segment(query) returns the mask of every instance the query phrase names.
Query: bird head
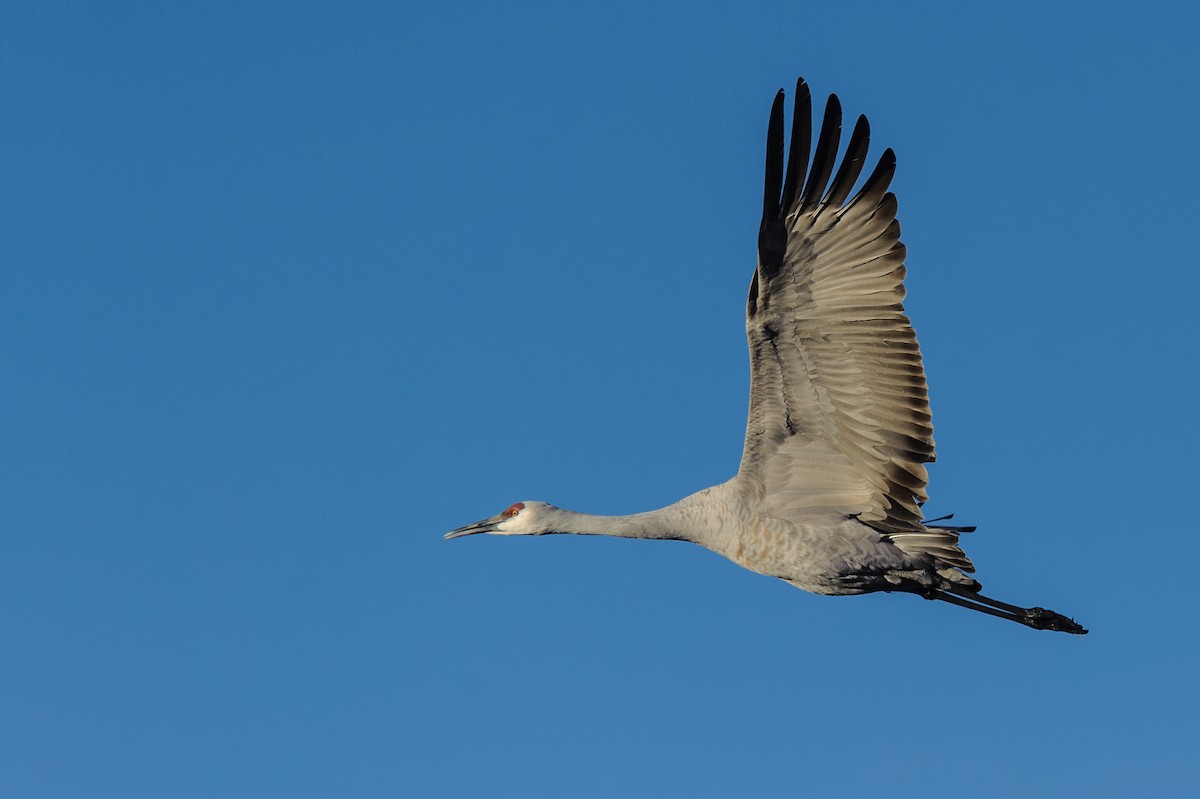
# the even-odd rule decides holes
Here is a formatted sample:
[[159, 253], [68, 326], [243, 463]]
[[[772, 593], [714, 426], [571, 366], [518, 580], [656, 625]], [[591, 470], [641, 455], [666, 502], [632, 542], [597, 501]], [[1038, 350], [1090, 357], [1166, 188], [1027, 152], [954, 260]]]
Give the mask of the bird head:
[[445, 534], [444, 539], [450, 539], [480, 533], [500, 535], [537, 535], [549, 532], [548, 517], [554, 507], [542, 502], [524, 501], [514, 503], [497, 515], [453, 530]]

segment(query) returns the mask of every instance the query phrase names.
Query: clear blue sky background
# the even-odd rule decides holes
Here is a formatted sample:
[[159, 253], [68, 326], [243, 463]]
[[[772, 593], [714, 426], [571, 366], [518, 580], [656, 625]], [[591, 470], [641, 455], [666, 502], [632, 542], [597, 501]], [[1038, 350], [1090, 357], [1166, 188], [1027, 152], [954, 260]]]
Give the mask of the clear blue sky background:
[[[0, 14], [0, 397], [0, 796], [30, 797], [954, 795], [977, 797], [1183, 795], [1198, 788], [1196, 565], [1198, 203], [1196, 3], [1063, 3], [457, 3], [8, 3]], [[732, 475], [740, 453], [748, 385], [742, 306], [755, 255], [765, 121], [773, 93], [799, 75], [873, 121], [875, 155], [893, 146], [909, 270], [909, 306], [926, 356], [940, 447], [927, 508], [981, 526], [967, 544], [992, 595], [1073, 613], [1093, 630], [1087, 638], [1047, 634], [908, 596], [822, 599], [752, 574], [689, 544], [568, 538], [440, 540], [443, 532], [528, 498], [601, 514], [649, 510]]]

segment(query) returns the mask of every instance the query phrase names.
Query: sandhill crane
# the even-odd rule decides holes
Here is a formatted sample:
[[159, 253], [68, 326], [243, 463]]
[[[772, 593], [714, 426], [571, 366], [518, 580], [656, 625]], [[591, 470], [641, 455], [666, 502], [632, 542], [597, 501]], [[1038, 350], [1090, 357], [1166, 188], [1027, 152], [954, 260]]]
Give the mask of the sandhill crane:
[[803, 79], [797, 81], [788, 161], [784, 167], [784, 91], [778, 91], [771, 109], [767, 140], [764, 210], [758, 237], [758, 262], [749, 289], [746, 323], [751, 365], [749, 415], [742, 459], [736, 476], [663, 508], [630, 516], [599, 516], [568, 511], [539, 501], [516, 502], [497, 515], [446, 533], [447, 539], [475, 534], [522, 535], [566, 533], [690, 541], [706, 547], [744, 567], [817, 594], [840, 595], [898, 591], [947, 602], [1040, 629], [1082, 634], [1088, 632], [1072, 619], [1046, 609], [1015, 606], [983, 596], [958, 536], [974, 529], [922, 520], [921, 504], [926, 500], [926, 463], [935, 460], [931, 418], [921, 354], [903, 305], [905, 265], [895, 196], [888, 191], [897, 160], [888, 148], [855, 196], [849, 197], [864, 165], [870, 133], [866, 118], [860, 115], [833, 180], [841, 129], [841, 107], [836, 95], [829, 96], [807, 179], [812, 127], [811, 93]]

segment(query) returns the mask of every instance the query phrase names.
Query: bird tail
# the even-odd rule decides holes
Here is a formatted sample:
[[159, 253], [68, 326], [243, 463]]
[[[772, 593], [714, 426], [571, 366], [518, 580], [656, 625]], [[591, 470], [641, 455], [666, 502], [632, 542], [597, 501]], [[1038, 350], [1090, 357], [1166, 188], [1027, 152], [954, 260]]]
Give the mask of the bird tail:
[[973, 573], [976, 568], [958, 544], [959, 534], [974, 532], [977, 527], [939, 524], [932, 523], [949, 520], [954, 516], [950, 514], [924, 523], [914, 531], [889, 533], [888, 538], [900, 549], [909, 555], [931, 558], [939, 565], [938, 573], [955, 584], [979, 586], [976, 582], [961, 572]]

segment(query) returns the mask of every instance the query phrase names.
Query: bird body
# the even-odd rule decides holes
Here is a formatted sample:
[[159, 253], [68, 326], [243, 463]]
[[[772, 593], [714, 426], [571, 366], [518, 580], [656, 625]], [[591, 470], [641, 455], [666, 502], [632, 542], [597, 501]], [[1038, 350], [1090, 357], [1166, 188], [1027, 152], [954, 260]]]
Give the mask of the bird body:
[[[487, 520], [447, 534], [448, 538], [482, 532], [504, 535], [576, 534], [666, 540], [683, 540], [703, 546], [749, 570], [784, 580], [808, 592], [827, 595], [849, 595], [896, 588], [898, 578], [928, 587], [933, 584], [928, 562], [908, 554], [878, 531], [856, 520], [831, 514], [811, 517], [801, 522], [785, 520], [747, 495], [754, 494], [736, 477], [725, 483], [705, 489], [663, 508], [625, 516], [594, 515], [563, 509], [543, 502], [523, 501], [517, 515], [499, 521]], [[951, 568], [946, 579], [975, 583]]]
[[934, 459], [933, 431], [923, 366], [915, 334], [903, 307], [905, 266], [895, 196], [887, 191], [897, 162], [889, 149], [855, 195], [850, 195], [865, 163], [870, 128], [860, 116], [838, 166], [841, 108], [835, 95], [829, 98], [810, 167], [811, 95], [802, 79], [796, 87], [789, 159], [784, 166], [784, 93], [777, 93], [768, 127], [764, 211], [758, 239], [758, 259], [747, 299], [747, 331], [751, 368], [751, 392], [745, 444], [737, 475], [658, 510], [627, 516], [593, 516], [534, 501], [517, 502], [498, 515], [447, 533], [447, 539], [483, 532], [502, 535], [564, 533], [692, 541], [752, 571], [779, 578], [814, 594], [839, 595], [898, 590], [948, 602], [1038, 628], [1085, 634], [1076, 622], [1052, 611], [1014, 606], [981, 595], [972, 563], [959, 546], [959, 534], [975, 529], [924, 521], [926, 464]]

